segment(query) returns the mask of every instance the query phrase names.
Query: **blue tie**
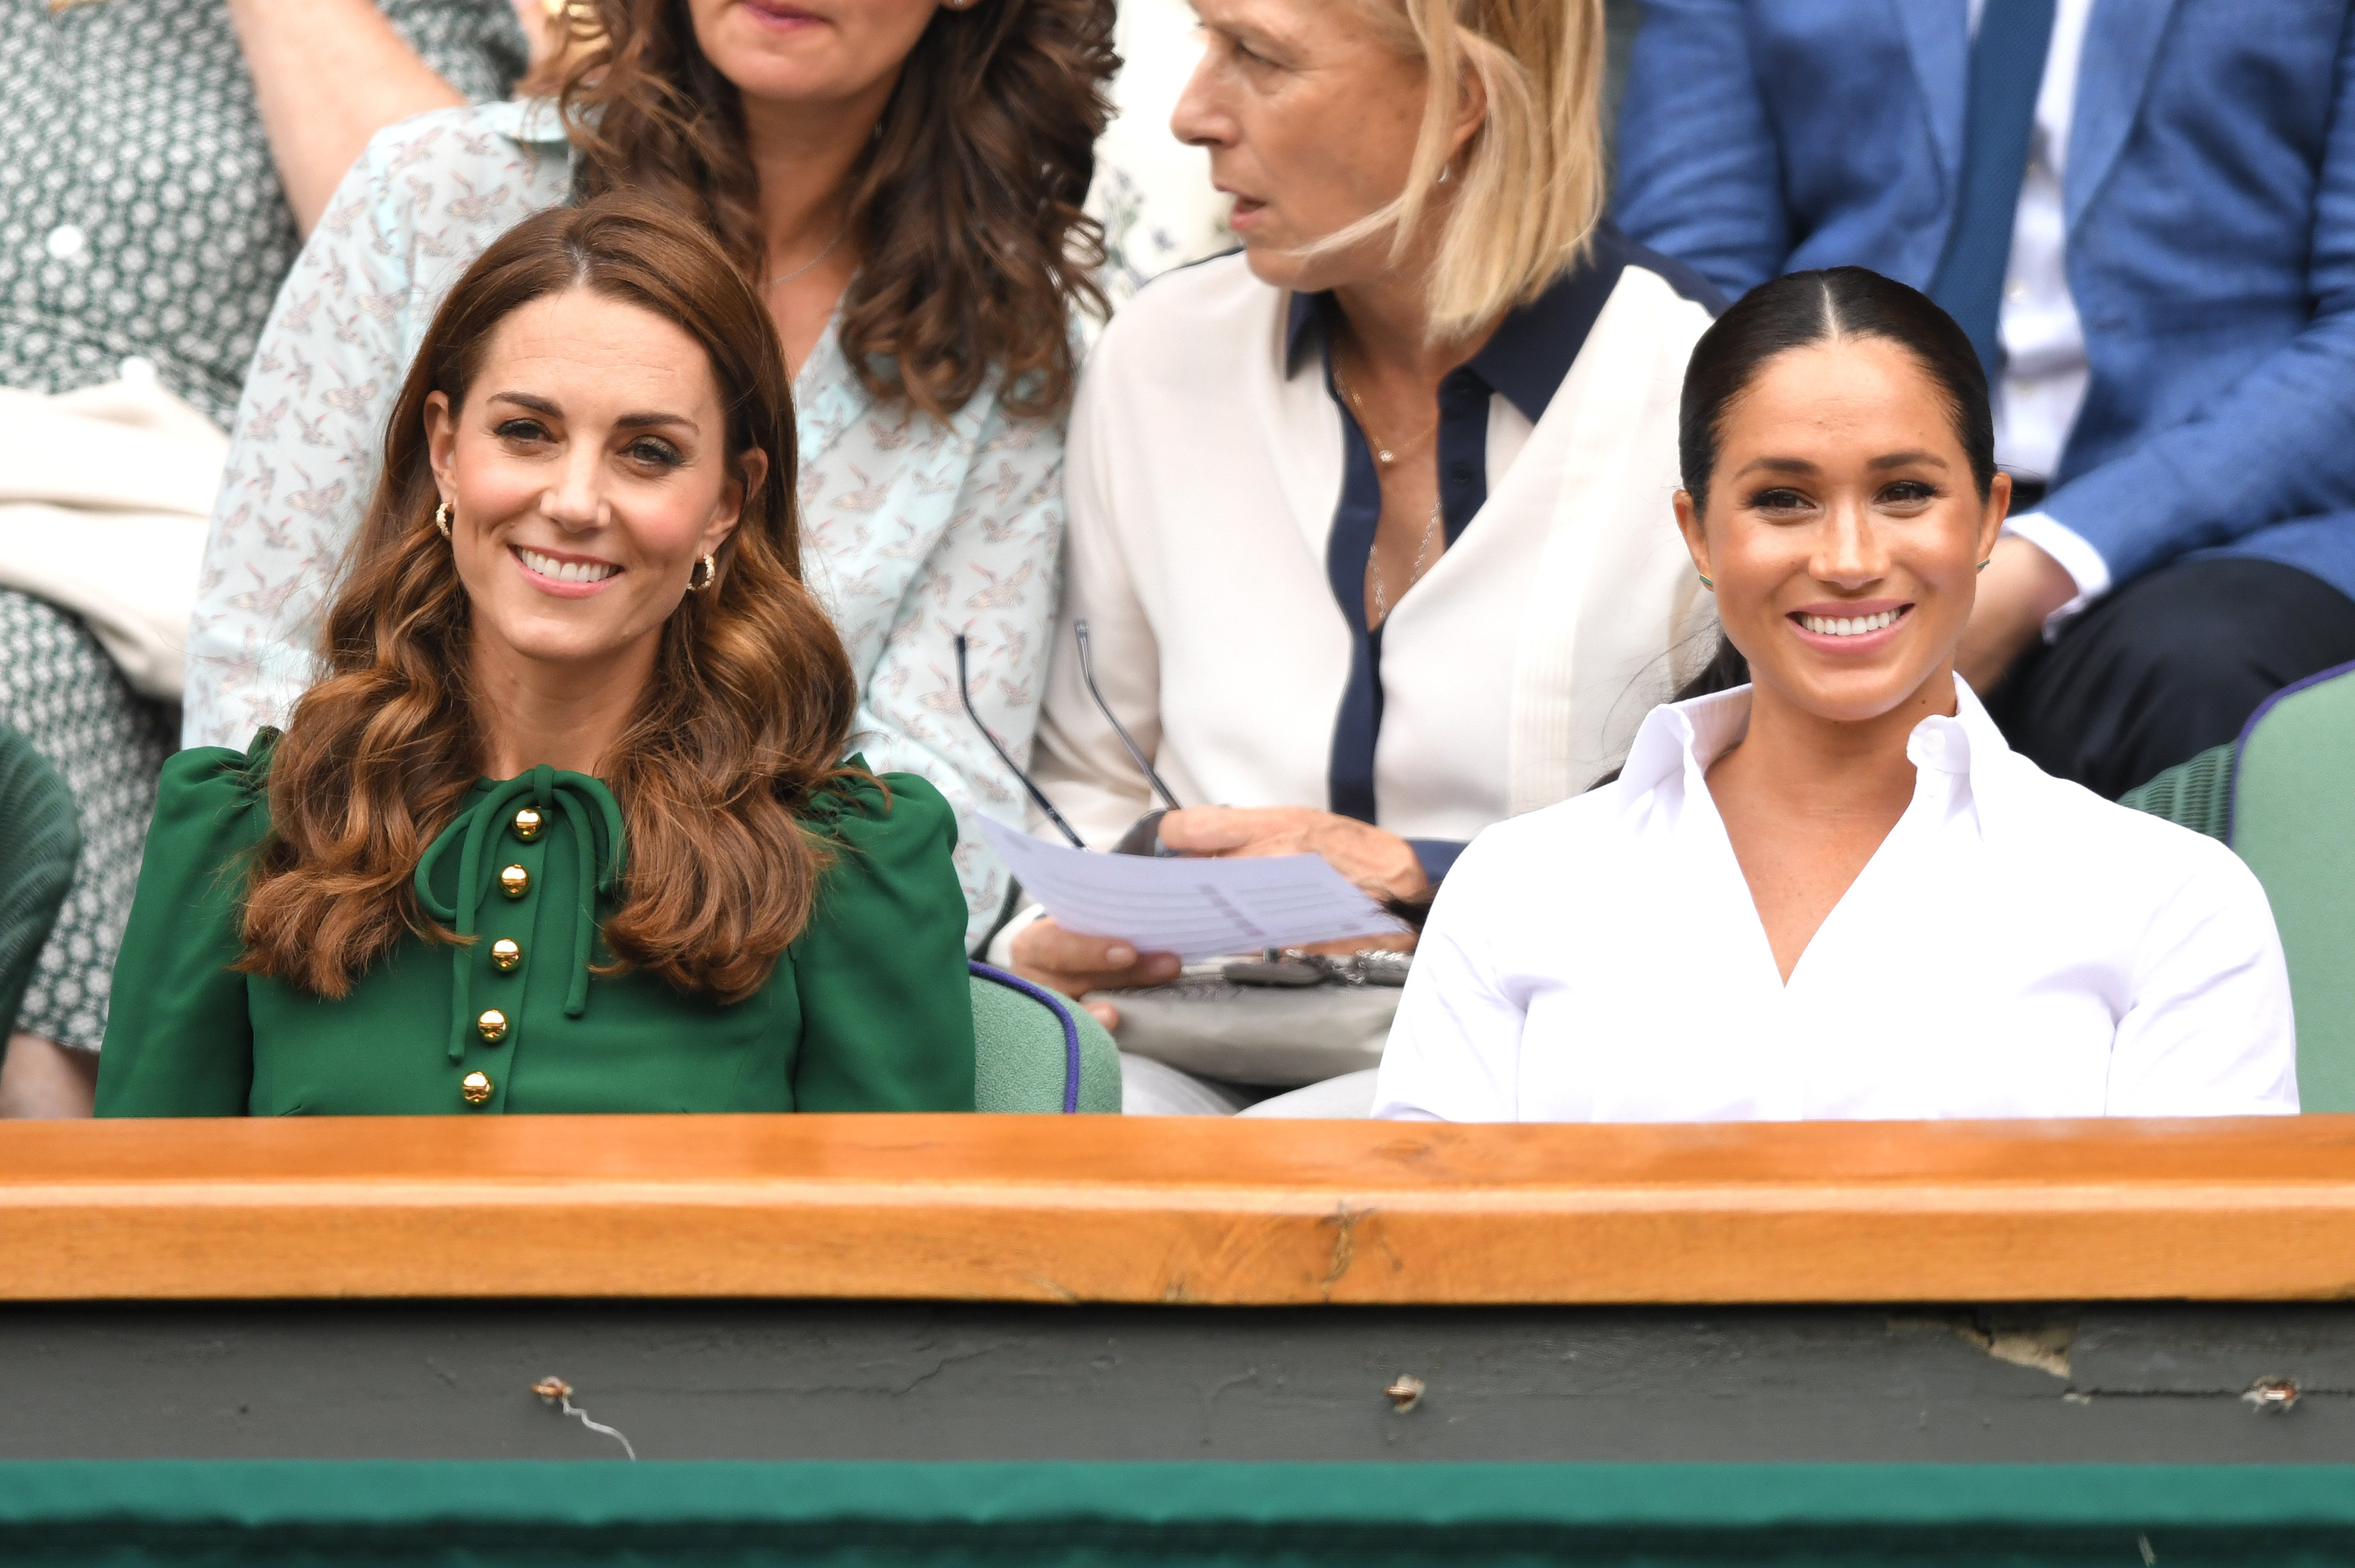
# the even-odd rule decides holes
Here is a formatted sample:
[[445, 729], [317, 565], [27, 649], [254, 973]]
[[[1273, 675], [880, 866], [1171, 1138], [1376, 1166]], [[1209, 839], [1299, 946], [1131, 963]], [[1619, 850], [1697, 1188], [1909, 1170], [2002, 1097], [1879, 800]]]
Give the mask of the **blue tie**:
[[1998, 320], [2014, 225], [2055, 10], [2055, 0], [1986, 0], [1971, 50], [1960, 202], [1947, 249], [1929, 294], [1964, 327], [1992, 384], [2000, 370]]

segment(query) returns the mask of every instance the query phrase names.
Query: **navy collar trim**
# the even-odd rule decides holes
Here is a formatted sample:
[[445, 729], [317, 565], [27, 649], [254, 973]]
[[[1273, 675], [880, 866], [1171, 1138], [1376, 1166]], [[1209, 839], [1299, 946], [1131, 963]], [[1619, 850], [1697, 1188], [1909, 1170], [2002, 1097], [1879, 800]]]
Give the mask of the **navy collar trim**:
[[[1492, 391], [1503, 394], [1532, 424], [1539, 421], [1571, 368], [1625, 267], [1634, 264], [1658, 271], [1651, 255], [1607, 224], [1597, 230], [1586, 259], [1557, 278], [1535, 302], [1510, 311], [1477, 354], [1465, 366]], [[1290, 294], [1284, 342], [1286, 372], [1296, 372], [1312, 328], [1317, 328], [1319, 342], [1329, 329], [1333, 303], [1330, 292]]]

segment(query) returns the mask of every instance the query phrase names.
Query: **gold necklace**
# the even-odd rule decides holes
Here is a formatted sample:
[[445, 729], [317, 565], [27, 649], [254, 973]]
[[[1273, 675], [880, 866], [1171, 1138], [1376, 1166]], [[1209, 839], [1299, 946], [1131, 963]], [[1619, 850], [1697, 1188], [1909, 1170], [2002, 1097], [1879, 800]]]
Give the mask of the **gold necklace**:
[[[1336, 353], [1332, 365], [1335, 383], [1349, 405], [1379, 465], [1387, 467], [1396, 464], [1398, 451], [1383, 444], [1374, 433], [1355, 389], [1349, 385]], [[1438, 533], [1442, 514], [1441, 503], [1435, 496], [1404, 592], [1412, 590], [1424, 573], [1432, 545]], [[1391, 608], [1377, 549], [1369, 549], [1369, 568], [1375, 605], [1369, 631], [1384, 624]], [[1437, 421], [1414, 441], [1417, 448], [1436, 431]]]
[[[1386, 447], [1366, 420], [1366, 407], [1340, 367], [1340, 356], [1333, 356], [1333, 382], [1352, 413], [1357, 415], [1357, 428], [1366, 435], [1366, 443], [1373, 452], [1373, 462], [1387, 469], [1399, 462], [1398, 447]], [[1432, 559], [1432, 540], [1439, 537], [1439, 496], [1432, 496], [1432, 516], [1423, 523], [1423, 540], [1415, 548], [1415, 563], [1399, 594], [1402, 598], [1423, 581], [1423, 562]], [[1373, 578], [1373, 620], [1365, 630], [1371, 631], [1390, 618], [1390, 584], [1382, 581], [1382, 550], [1369, 548], [1366, 554], [1366, 574]], [[1414, 437], [1418, 448], [1440, 428], [1435, 418], [1431, 429]], [[1375, 520], [1375, 535], [1381, 536], [1380, 520]]]
[[763, 292], [787, 283], [808, 272], [827, 257], [840, 243], [847, 234], [847, 221], [834, 238], [812, 259], [792, 272], [768, 280], [762, 285]]
[[[1404, 592], [1412, 590], [1425, 572], [1425, 562], [1439, 528], [1442, 515], [1440, 503], [1434, 499]], [[1369, 550], [1369, 564], [1375, 603], [1375, 613], [1369, 630], [1385, 624], [1391, 608], [1377, 550]]]
[[[1334, 381], [1351, 411], [1379, 465], [1387, 467], [1396, 464], [1400, 451], [1383, 443], [1372, 429], [1360, 398], [1343, 372], [1337, 352], [1332, 362]], [[1418, 448], [1437, 430], [1437, 421], [1414, 439], [1412, 448]]]

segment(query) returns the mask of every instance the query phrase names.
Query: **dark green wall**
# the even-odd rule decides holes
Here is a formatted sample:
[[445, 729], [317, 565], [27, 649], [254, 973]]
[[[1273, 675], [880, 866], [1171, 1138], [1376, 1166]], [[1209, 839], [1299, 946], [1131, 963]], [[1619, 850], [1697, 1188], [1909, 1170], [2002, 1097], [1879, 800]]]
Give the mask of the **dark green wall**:
[[[2343, 1307], [1973, 1308], [1326, 1309], [1125, 1308], [864, 1303], [447, 1303], [0, 1307], [0, 1458], [586, 1458], [619, 1451], [530, 1395], [533, 1381], [555, 1373], [650, 1459], [1856, 1462], [2355, 1463], [2355, 1313]], [[2295, 1379], [2303, 1395], [2286, 1413], [2261, 1413], [2242, 1395], [2263, 1378]], [[1416, 1409], [1398, 1413], [1381, 1392], [1402, 1373], [1427, 1386]]]

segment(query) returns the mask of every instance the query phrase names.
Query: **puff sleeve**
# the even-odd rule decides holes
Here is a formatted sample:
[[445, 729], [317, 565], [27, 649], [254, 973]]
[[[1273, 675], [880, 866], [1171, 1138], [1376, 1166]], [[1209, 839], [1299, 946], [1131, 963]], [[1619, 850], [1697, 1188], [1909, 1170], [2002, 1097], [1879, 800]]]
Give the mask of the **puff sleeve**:
[[112, 1000], [101, 1058], [95, 1112], [101, 1116], [246, 1115], [252, 1078], [252, 1039], [246, 976], [230, 969], [240, 955], [246, 859], [270, 831], [266, 788], [268, 755], [277, 732], [264, 731], [246, 754], [217, 747], [183, 751], [165, 763], [132, 913], [113, 973]]
[[939, 790], [918, 775], [890, 773], [829, 789], [811, 815], [833, 851], [809, 925], [789, 950], [802, 1009], [802, 1037], [793, 1081], [795, 1108], [807, 1112], [969, 1111], [974, 1107], [975, 1047], [965, 946], [966, 905], [952, 855], [956, 842], [955, 815]]

